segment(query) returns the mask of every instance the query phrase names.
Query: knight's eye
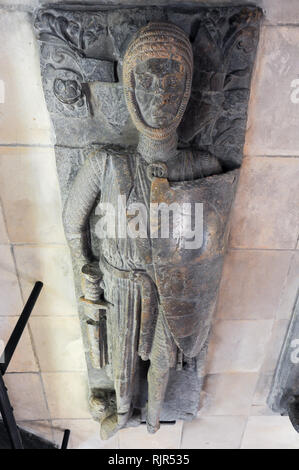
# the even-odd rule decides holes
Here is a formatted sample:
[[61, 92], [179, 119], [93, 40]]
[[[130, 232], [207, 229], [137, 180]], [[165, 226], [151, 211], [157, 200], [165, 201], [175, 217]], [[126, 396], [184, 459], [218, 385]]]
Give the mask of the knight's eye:
[[178, 81], [176, 77], [169, 77], [167, 81], [167, 85], [172, 88], [176, 87], [178, 85]]
[[149, 89], [151, 87], [152, 83], [152, 77], [149, 75], [138, 75], [137, 82], [138, 86], [140, 86], [145, 89]]

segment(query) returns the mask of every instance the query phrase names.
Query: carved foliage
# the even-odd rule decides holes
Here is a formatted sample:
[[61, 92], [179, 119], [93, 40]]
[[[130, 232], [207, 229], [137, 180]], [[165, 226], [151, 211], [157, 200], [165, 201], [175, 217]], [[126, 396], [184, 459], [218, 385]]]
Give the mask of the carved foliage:
[[114, 82], [114, 66], [113, 62], [92, 57], [92, 50], [106, 35], [106, 26], [100, 13], [90, 15], [63, 11], [49, 10], [39, 10], [35, 18], [34, 25], [41, 44], [41, 49], [44, 89], [49, 111], [56, 114], [61, 114], [67, 117], [83, 118], [91, 114], [92, 110], [89, 99], [89, 91], [86, 82], [99, 81]]
[[259, 24], [261, 13], [258, 9], [245, 8], [236, 10], [235, 8], [216, 8], [206, 10], [195, 18], [191, 27], [191, 37], [195, 57], [194, 66], [193, 88], [189, 105], [180, 129], [181, 138], [198, 148], [205, 147], [229, 168], [241, 163], [246, 123], [250, 81], [255, 52], [258, 40]]
[[35, 28], [39, 31], [38, 38], [44, 42], [51, 42], [55, 44], [66, 45], [72, 50], [82, 57], [86, 57], [86, 51], [95, 45], [106, 33], [106, 26], [103, 17], [100, 13], [94, 13], [89, 15], [80, 13], [55, 10], [40, 10], [37, 15], [34, 24]]

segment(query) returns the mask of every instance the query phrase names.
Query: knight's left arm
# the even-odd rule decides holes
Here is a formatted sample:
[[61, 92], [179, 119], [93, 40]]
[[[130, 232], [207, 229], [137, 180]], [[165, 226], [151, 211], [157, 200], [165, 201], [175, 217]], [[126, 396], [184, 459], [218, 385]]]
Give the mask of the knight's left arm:
[[199, 151], [193, 151], [194, 165], [197, 171], [201, 177], [206, 177], [214, 175], [223, 173], [223, 170], [221, 165], [216, 157], [207, 152], [208, 153], [203, 153]]

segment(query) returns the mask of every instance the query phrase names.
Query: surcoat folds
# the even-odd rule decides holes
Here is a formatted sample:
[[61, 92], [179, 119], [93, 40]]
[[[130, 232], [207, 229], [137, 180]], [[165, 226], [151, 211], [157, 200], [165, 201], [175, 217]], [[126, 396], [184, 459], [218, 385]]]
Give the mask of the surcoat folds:
[[[230, 211], [236, 188], [239, 170], [231, 171], [190, 181], [169, 182], [166, 177], [154, 177], [149, 180], [144, 162], [137, 167], [136, 160], [130, 155], [110, 155], [110, 164], [106, 165], [105, 186], [109, 188], [109, 194], [103, 194], [103, 198], [110, 201], [115, 200], [117, 194], [125, 195], [126, 202], [143, 202], [147, 208], [148, 222], [148, 239], [118, 240], [113, 251], [107, 240], [103, 242], [102, 253], [106, 259], [109, 253], [111, 255], [107, 261], [118, 269], [129, 270], [141, 270], [147, 273], [156, 286], [159, 305], [174, 341], [186, 357], [196, 357], [207, 339], [219, 285], [228, 232], [228, 224]], [[191, 209], [191, 214], [195, 215], [195, 203], [203, 204], [202, 244], [190, 248], [188, 234], [184, 232], [184, 223], [179, 236], [159, 237], [160, 218], [159, 211], [151, 211], [150, 206], [162, 203], [168, 205], [177, 204], [182, 216], [187, 203]], [[151, 322], [149, 312], [147, 312], [149, 325]], [[106, 184], [111, 179], [111, 185]], [[110, 248], [105, 250], [105, 244]], [[150, 300], [147, 305], [150, 309]]]

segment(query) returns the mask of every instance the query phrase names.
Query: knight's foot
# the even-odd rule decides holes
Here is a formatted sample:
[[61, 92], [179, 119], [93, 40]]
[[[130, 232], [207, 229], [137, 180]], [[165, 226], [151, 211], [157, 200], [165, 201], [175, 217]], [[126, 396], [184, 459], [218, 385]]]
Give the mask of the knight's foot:
[[154, 434], [155, 433], [160, 429], [160, 423], [158, 422], [157, 424], [153, 425], [149, 422], [147, 422], [147, 429], [150, 434]]
[[100, 435], [101, 439], [106, 440], [112, 437], [121, 427], [118, 422], [118, 417], [117, 413], [115, 413], [110, 416], [104, 419], [101, 424]]
[[115, 406], [110, 396], [106, 395], [100, 396], [96, 396], [92, 394], [89, 399], [89, 408], [93, 419], [100, 422], [112, 414], [115, 410]]
[[126, 413], [119, 413], [117, 414], [119, 427], [124, 427], [127, 423], [131, 415], [130, 411]]

